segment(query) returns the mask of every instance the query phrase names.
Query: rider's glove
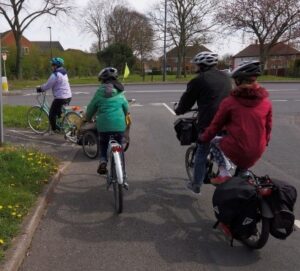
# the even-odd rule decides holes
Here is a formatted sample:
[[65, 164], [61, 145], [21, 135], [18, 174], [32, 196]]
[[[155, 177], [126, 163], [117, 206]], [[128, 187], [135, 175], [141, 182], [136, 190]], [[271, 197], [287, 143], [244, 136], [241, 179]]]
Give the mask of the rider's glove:
[[36, 88], [36, 92], [39, 93], [43, 92], [42, 88], [39, 86], [37, 87]]

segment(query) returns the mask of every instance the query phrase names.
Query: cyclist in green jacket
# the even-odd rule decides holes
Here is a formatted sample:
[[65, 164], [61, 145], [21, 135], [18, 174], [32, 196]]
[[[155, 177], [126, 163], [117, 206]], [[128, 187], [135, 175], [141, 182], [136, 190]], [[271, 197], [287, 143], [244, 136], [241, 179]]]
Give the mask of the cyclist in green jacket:
[[96, 114], [96, 124], [98, 133], [100, 137], [100, 163], [97, 172], [100, 174], [107, 174], [107, 153], [108, 143], [111, 136], [120, 144], [122, 144], [126, 127], [125, 117], [128, 111], [128, 102], [123, 93], [124, 89], [123, 85], [117, 80], [118, 74], [118, 70], [112, 67], [107, 67], [100, 71], [98, 78], [101, 83], [94, 96], [87, 107], [86, 115], [86, 119], [89, 120]]

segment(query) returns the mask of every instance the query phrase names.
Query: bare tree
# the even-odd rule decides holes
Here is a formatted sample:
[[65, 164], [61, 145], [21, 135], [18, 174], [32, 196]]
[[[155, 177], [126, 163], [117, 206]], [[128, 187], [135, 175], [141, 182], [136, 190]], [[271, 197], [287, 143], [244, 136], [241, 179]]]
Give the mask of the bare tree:
[[72, 0], [41, 0], [39, 7], [35, 8], [36, 4], [37, 3], [33, 4], [30, 0], [0, 0], [0, 15], [3, 16], [9, 25], [13, 33], [15, 39], [17, 52], [16, 55], [16, 78], [22, 78], [22, 67], [21, 63], [22, 57], [22, 53], [21, 40], [24, 30], [28, 28], [33, 21], [42, 16], [46, 14], [53, 16], [56, 16], [60, 13], [68, 13], [72, 8], [70, 4]]
[[[183, 65], [185, 75], [185, 64], [186, 46], [193, 44], [197, 44], [207, 42], [209, 38], [209, 32], [213, 25], [211, 18], [217, 4], [217, 0], [167, 0], [167, 28], [168, 40], [177, 47], [177, 77], [181, 77], [182, 67]], [[164, 25], [164, 9], [165, 1], [162, 1], [148, 14], [156, 26], [159, 33], [163, 33]]]
[[118, 43], [125, 44], [130, 47], [133, 51], [135, 55], [141, 57], [141, 61], [146, 57], [147, 53], [151, 52], [153, 48], [153, 38], [154, 34], [153, 29], [147, 17], [144, 15], [138, 12], [119, 5], [115, 7], [113, 11], [110, 15], [108, 19], [107, 25], [108, 37], [109, 43]]
[[101, 51], [104, 47], [106, 42], [107, 30], [106, 32], [107, 20], [109, 15], [113, 9], [117, 2], [117, 0], [105, 1], [107, 0], [90, 0], [87, 5], [80, 14], [80, 18], [79, 22], [83, 31], [90, 33], [96, 36], [97, 40], [97, 51]]
[[260, 56], [260, 60], [264, 65], [272, 47], [273, 47], [279, 42], [286, 42], [300, 37], [300, 0], [254, 0], [250, 1], [246, 0], [238, 0], [228, 1], [224, 0], [222, 6], [219, 10], [217, 17], [217, 20], [222, 24], [226, 24], [230, 30], [241, 30], [252, 35], [256, 36], [259, 43]]

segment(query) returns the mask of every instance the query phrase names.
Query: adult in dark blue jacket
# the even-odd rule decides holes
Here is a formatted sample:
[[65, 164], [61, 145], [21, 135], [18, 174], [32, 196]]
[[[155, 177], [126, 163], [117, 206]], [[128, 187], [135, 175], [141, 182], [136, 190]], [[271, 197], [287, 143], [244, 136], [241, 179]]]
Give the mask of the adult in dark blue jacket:
[[[198, 111], [197, 129], [199, 133], [203, 132], [205, 128], [209, 126], [222, 100], [229, 95], [229, 93], [232, 87], [231, 80], [228, 74], [217, 69], [216, 66], [218, 62], [218, 55], [212, 52], [206, 52], [199, 52], [193, 59], [192, 61], [198, 68], [197, 72], [198, 76], [192, 79], [187, 85], [187, 89], [183, 94], [175, 111], [177, 115], [183, 114], [187, 112], [197, 103]], [[201, 185], [202, 185], [206, 172], [206, 160], [209, 150], [209, 143], [202, 143], [197, 145], [197, 150], [195, 159], [194, 176], [193, 182], [188, 182], [187, 187], [195, 193], [199, 194]]]

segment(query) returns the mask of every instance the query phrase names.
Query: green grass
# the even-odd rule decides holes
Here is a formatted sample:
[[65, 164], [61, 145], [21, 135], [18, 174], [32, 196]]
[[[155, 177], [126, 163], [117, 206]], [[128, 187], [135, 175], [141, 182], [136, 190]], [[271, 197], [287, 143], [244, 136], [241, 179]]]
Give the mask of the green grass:
[[26, 128], [28, 127], [27, 120], [27, 112], [29, 108], [29, 106], [18, 106], [4, 105], [3, 110], [3, 121], [4, 127], [24, 128]]
[[[38, 86], [46, 82], [47, 78], [43, 79], [37, 80], [9, 80], [9, 90], [17, 90], [26, 88], [30, 88], [34, 89]], [[162, 75], [153, 75], [155, 76], [147, 75], [144, 78], [137, 74], [131, 74], [127, 79], [123, 80], [122, 76], [120, 76], [120, 81], [124, 83], [142, 83], [163, 82]], [[71, 85], [78, 84], [97, 84], [99, 83], [95, 75], [94, 77], [76, 77], [70, 78]], [[259, 81], [269, 81], [273, 82], [282, 81], [291, 81], [300, 80], [300, 78], [284, 77], [267, 75], [259, 77]], [[178, 79], [175, 75], [167, 75], [166, 82], [181, 82], [186, 83], [196, 75], [189, 75], [185, 78], [183, 77]]]
[[13, 237], [17, 234], [23, 217], [28, 213], [28, 211], [33, 205], [45, 184], [52, 175], [57, 172], [58, 164], [56, 160], [49, 156], [32, 149], [28, 150], [20, 147], [5, 146], [0, 148], [0, 261], [3, 259], [5, 251], [9, 246]]

